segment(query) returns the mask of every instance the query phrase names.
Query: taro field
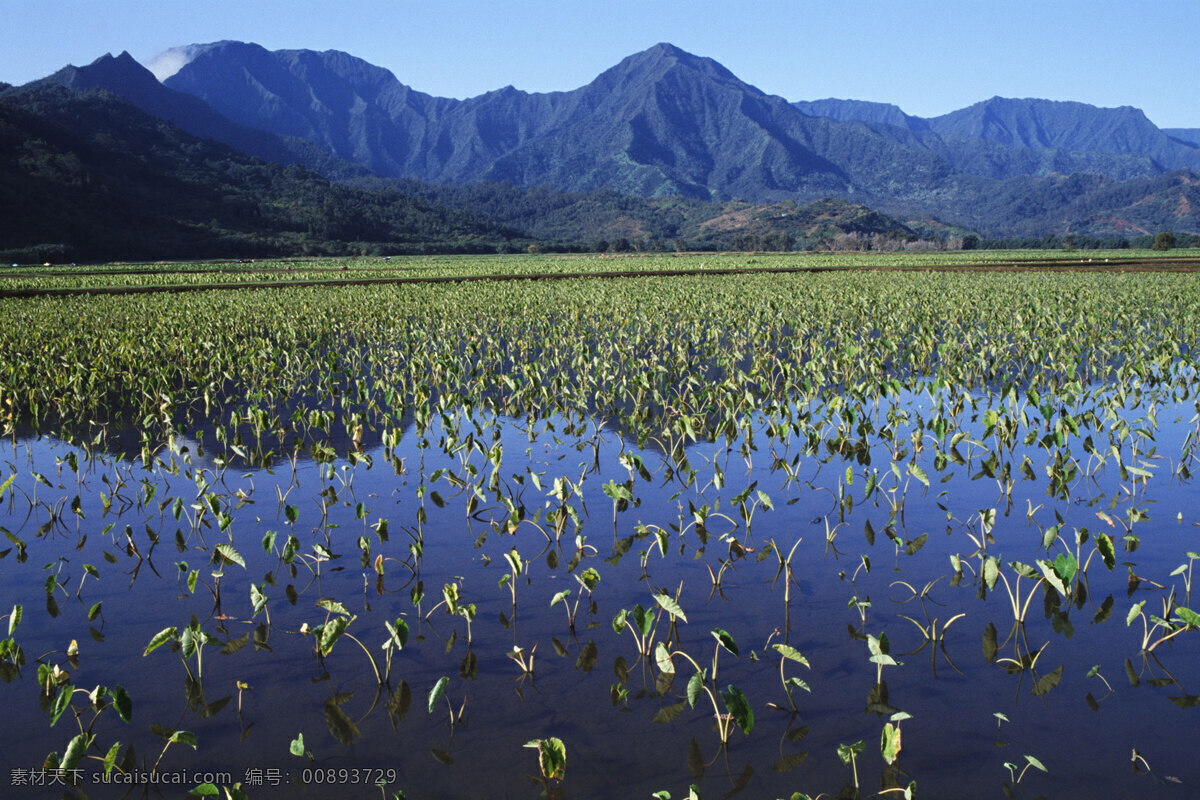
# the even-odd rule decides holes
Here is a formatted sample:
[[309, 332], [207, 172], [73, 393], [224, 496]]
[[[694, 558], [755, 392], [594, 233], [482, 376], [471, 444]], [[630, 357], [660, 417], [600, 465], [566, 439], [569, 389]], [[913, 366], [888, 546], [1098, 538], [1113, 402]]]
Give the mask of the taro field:
[[[547, 281], [520, 279], [122, 292], [120, 287], [200, 282], [207, 268], [155, 267], [1, 276], [32, 292], [0, 299], [0, 694], [8, 721], [0, 738], [5, 797], [41, 797], [784, 798], [1188, 798], [1200, 794], [1200, 598], [1191, 595], [1200, 548], [1200, 493], [1193, 478], [1200, 425], [1200, 275], [1184, 271], [901, 271], [846, 269], [801, 273], [655, 275], [655, 268], [703, 267], [705, 256], [646, 261], [637, 276], [602, 277], [607, 261], [545, 258], [461, 261], [461, 274], [598, 273]], [[355, 263], [352, 268], [455, 276], [455, 260]], [[36, 290], [92, 285], [108, 292], [57, 295]]]

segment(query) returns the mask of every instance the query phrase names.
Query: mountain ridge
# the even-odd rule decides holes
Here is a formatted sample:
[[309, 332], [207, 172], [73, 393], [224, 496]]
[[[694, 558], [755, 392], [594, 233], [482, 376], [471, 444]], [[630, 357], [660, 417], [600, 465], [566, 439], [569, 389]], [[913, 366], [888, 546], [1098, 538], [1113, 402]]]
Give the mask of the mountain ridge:
[[747, 83], [718, 62], [664, 42], [628, 56], [575, 90], [530, 94], [509, 86], [467, 99], [437, 98], [405, 85], [392, 72], [337, 50], [267, 50], [258, 45], [231, 41], [183, 47], [189, 57], [163, 84], [208, 101], [221, 114], [241, 125], [309, 139], [327, 152], [384, 176], [460, 184], [505, 180], [522, 186], [551, 185], [563, 191], [590, 191], [605, 187], [647, 197], [678, 195], [704, 200], [805, 201], [828, 195], [869, 203], [906, 203], [932, 195], [955, 197], [975, 191], [973, 177], [1001, 180], [1083, 172], [1123, 180], [1186, 168], [1200, 171], [1200, 147], [1158, 129], [1131, 106], [1109, 110], [1074, 102], [992, 98], [939, 117], [918, 118], [891, 104], [831, 100], [790, 102]]
[[[509, 85], [465, 100], [434, 97], [404, 84], [390, 71], [338, 50], [267, 50], [257, 44], [227, 41], [171, 49], [157, 65], [164, 82], [126, 54], [102, 57], [86, 67], [68, 67], [41, 81], [124, 96], [148, 113], [267, 161], [305, 165], [342, 180], [381, 176], [455, 186], [508, 185], [531, 192], [541, 185], [580, 198], [555, 204], [592, 203], [587, 193], [609, 192], [646, 198], [682, 197], [699, 203], [806, 203], [833, 197], [905, 219], [939, 219], [945, 224], [992, 237], [1082, 230], [1107, 235], [1146, 226], [1196, 229], [1191, 172], [1179, 173], [1164, 166], [1200, 151], [1187, 129], [1161, 132], [1136, 108], [1100, 109], [1080, 103], [993, 98], [936, 118], [918, 118], [891, 104], [838, 100], [794, 102], [763, 92], [716, 62], [664, 42], [621, 60], [579, 89], [529, 94]], [[526, 221], [528, 230], [565, 231], [570, 226]], [[1103, 144], [1118, 152], [1070, 149]], [[1150, 217], [1133, 206], [1155, 209]], [[1125, 136], [1104, 144], [1103, 136]]]

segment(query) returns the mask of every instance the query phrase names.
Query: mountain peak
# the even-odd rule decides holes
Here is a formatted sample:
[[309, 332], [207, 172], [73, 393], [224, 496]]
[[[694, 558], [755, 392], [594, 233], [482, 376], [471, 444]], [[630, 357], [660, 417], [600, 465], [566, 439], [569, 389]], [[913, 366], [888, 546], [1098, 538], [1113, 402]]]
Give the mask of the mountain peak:
[[617, 86], [646, 85], [656, 83], [671, 74], [697, 76], [710, 80], [735, 83], [741, 86], [748, 86], [722, 65], [713, 59], [695, 55], [667, 42], [661, 42], [645, 50], [631, 55], [599, 76], [591, 85], [609, 90]]
[[231, 51], [250, 52], [267, 52], [260, 45], [233, 40], [222, 40], [209, 43], [196, 43], [174, 47], [162, 52], [149, 61], [146, 66], [160, 82], [164, 82], [199, 57], [211, 53], [220, 54]]
[[654, 64], [678, 64], [713, 71], [733, 77], [731, 73], [713, 59], [696, 55], [684, 50], [673, 44], [666, 42], [660, 42], [645, 50], [628, 57], [620, 63], [630, 63], [642, 66]]
[[107, 53], [86, 66], [80, 67], [69, 65], [43, 80], [60, 84], [68, 88], [83, 91], [90, 89], [111, 89], [113, 85], [119, 84], [135, 86], [144, 86], [147, 82], [154, 83], [152, 75], [125, 50], [117, 56]]
[[695, 58], [697, 57], [668, 42], [659, 42], [646, 50], [645, 53], [653, 53], [673, 57], [686, 57]]

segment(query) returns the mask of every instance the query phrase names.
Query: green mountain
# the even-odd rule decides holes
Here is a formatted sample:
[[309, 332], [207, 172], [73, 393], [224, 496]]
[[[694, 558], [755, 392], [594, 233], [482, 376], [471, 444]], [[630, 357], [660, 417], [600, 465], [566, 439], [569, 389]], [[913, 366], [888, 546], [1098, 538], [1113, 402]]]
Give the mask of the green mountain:
[[295, 163], [317, 170], [329, 177], [353, 177], [367, 173], [365, 169], [335, 157], [308, 139], [279, 136], [260, 129], [238, 125], [222, 116], [206, 103], [190, 95], [167, 88], [149, 71], [124, 51], [119, 56], [105, 55], [84, 67], [68, 66], [37, 83], [54, 83], [78, 91], [101, 90], [117, 94], [148, 114], [165, 120], [198, 138], [218, 141], [244, 154], [283, 165]]
[[[791, 200], [772, 204], [754, 204], [743, 201], [711, 202], [678, 197], [654, 199], [624, 195], [606, 189], [583, 193], [565, 192], [544, 186], [526, 190], [509, 184], [483, 183], [460, 187], [408, 179], [383, 183], [440, 204], [470, 210], [542, 240], [574, 241], [595, 247], [600, 241], [610, 245], [623, 241], [638, 249], [788, 249], [799, 246], [819, 246], [841, 233], [875, 234], [901, 241], [918, 238], [916, 230], [875, 210], [831, 197], [800, 206]], [[935, 226], [934, 231], [923, 227], [921, 233], [934, 235], [951, 232]]]
[[1099, 109], [1082, 104], [996, 98], [939, 118], [919, 119], [889, 104], [834, 100], [791, 103], [746, 84], [718, 63], [664, 43], [631, 56], [575, 91], [531, 95], [509, 87], [467, 100], [439, 99], [404, 86], [389, 72], [341, 52], [268, 51], [256, 45], [225, 42], [179, 48], [148, 71], [126, 54], [63, 70], [26, 87], [0, 90], [0, 189], [29, 200], [0, 219], [0, 250], [100, 258], [513, 249], [536, 239], [550, 247], [592, 246], [602, 241], [635, 247], [766, 248], [816, 244], [845, 233], [901, 239], [975, 232], [984, 236], [1127, 235], [1160, 230], [1200, 231], [1196, 175], [1184, 168], [1199, 150], [1184, 130], [1163, 133], [1135, 109]]
[[746, 84], [716, 62], [662, 43], [625, 59], [587, 85], [569, 92], [528, 94], [509, 87], [467, 100], [438, 99], [406, 87], [388, 72], [341, 52], [268, 51], [256, 45], [225, 42], [187, 48], [186, 63], [163, 83], [204, 100], [225, 117], [241, 125], [312, 140], [332, 153], [386, 176], [414, 177], [435, 182], [507, 181], [524, 186], [547, 184], [568, 192], [603, 188], [643, 196], [679, 195], [706, 200], [813, 199], [832, 194], [867, 197], [899, 187], [922, 186], [947, 176], [951, 170], [928, 150], [895, 142], [864, 128], [800, 114], [785, 101]]
[[333, 183], [297, 165], [285, 167], [251, 158], [217, 143], [196, 138], [107, 92], [75, 92], [52, 83], [0, 90], [0, 196], [21, 199], [0, 216], [0, 251], [17, 260], [52, 258], [58, 260], [192, 258], [373, 251], [492, 250], [513, 233], [470, 214], [392, 191], [367, 191]]
[[[833, 100], [793, 103], [761, 92], [717, 63], [664, 43], [626, 58], [583, 87], [567, 92], [531, 94], [509, 87], [465, 100], [432, 97], [402, 84], [392, 73], [342, 52], [297, 50], [270, 52], [255, 44], [222, 42], [174, 51], [164, 85], [203, 100], [237, 125], [309, 140], [331, 154], [385, 176], [407, 177], [440, 184], [508, 183], [520, 187], [548, 186], [571, 195], [602, 190], [646, 198], [681, 197], [702, 202], [803, 203], [834, 196], [905, 218], [935, 218], [990, 235], [1019, 234], [1033, 221], [1053, 229], [1103, 227], [1104, 223], [1078, 215], [1102, 202], [1091, 197], [1064, 198], [1061, 176], [1093, 175], [1117, 181], [1160, 176], [1178, 168], [1200, 169], [1200, 147], [1155, 128], [1136, 108], [1102, 109], [1083, 104], [996, 98], [941, 117], [921, 119], [888, 104]], [[996, 205], [995, 196], [1041, 198], [1031, 207]], [[530, 230], [560, 229], [548, 221], [529, 225]], [[1100, 217], [1121, 217], [1120, 209], [1103, 208]], [[1164, 217], [1160, 227], [1180, 218]]]

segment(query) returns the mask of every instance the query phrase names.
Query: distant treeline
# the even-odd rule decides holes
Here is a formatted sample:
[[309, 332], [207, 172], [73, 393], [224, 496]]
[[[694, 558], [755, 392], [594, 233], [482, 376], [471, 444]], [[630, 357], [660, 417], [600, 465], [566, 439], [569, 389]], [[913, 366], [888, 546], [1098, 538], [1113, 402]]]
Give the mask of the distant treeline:
[[[985, 238], [977, 239], [974, 246], [978, 249], [1005, 250], [1010, 249], [1033, 249], [1092, 250], [1115, 249], [1149, 250], [1153, 249], [1200, 248], [1200, 235], [1181, 233], [1166, 232], [1170, 238], [1165, 248], [1160, 234], [1151, 235], [1147, 234], [1130, 237], [1100, 237], [1083, 235], [1047, 236], [1039, 237]], [[1161, 244], [1155, 248], [1156, 239]]]

